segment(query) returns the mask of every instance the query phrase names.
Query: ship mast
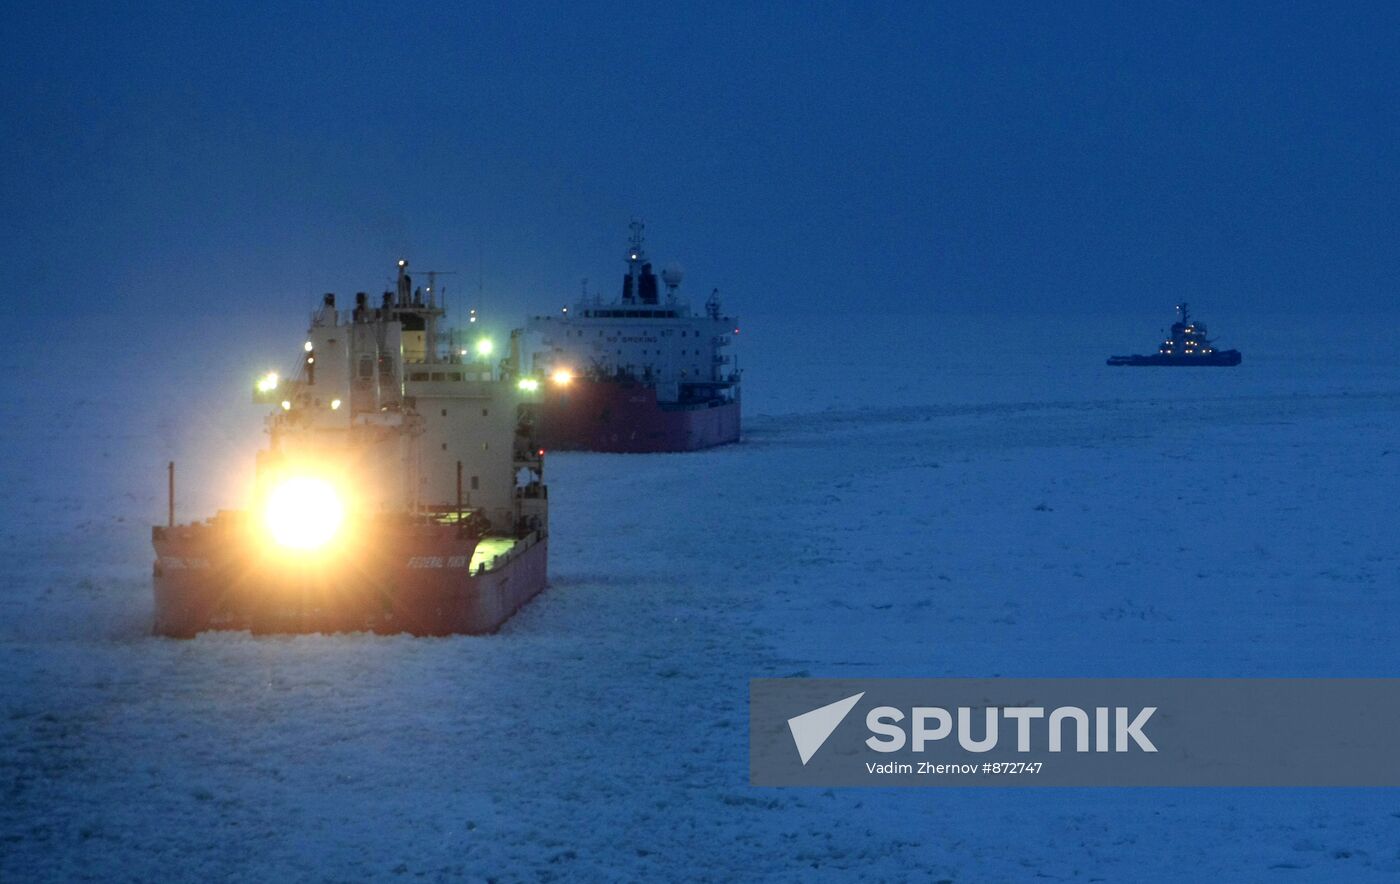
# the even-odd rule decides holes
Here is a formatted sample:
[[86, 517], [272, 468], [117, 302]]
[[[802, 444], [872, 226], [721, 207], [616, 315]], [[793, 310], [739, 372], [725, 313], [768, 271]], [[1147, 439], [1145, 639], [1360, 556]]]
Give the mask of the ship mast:
[[624, 280], [622, 300], [626, 303], [634, 303], [640, 294], [641, 278], [641, 268], [646, 259], [643, 250], [644, 239], [643, 234], [644, 225], [641, 221], [633, 219], [629, 226], [631, 232], [627, 256], [628, 270]]

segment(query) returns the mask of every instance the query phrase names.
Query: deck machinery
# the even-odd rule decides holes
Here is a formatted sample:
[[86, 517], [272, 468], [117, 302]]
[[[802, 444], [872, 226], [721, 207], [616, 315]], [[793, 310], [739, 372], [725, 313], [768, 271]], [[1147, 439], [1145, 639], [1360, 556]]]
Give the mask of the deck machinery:
[[338, 311], [330, 293], [312, 316], [297, 372], [287, 379], [270, 372], [257, 381], [254, 400], [269, 404], [267, 447], [258, 453], [250, 507], [192, 523], [173, 524], [173, 473], [170, 523], [153, 528], [156, 634], [187, 637], [207, 629], [295, 632], [365, 631], [438, 635], [492, 632], [547, 584], [547, 496], [533, 425], [537, 385], [521, 382], [509, 360], [494, 361], [489, 340], [461, 348], [439, 331], [446, 314], [433, 291], [413, 287], [406, 261], [398, 262], [397, 285], [375, 306], [360, 292], [351, 311]]

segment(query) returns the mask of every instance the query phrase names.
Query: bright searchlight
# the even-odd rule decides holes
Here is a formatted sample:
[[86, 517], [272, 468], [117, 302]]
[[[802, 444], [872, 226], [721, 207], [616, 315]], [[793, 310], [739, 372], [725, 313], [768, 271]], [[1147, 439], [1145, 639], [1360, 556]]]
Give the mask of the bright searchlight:
[[297, 477], [284, 480], [274, 488], [268, 496], [264, 512], [264, 523], [271, 537], [278, 545], [291, 549], [309, 551], [321, 548], [336, 535], [345, 517], [344, 506], [334, 486], [329, 481], [308, 477]]

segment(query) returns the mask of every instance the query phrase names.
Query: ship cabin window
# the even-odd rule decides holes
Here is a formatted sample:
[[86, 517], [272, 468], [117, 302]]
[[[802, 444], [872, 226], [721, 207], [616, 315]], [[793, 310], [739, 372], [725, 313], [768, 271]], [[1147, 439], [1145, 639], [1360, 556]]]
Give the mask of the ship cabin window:
[[429, 380], [429, 376], [427, 373], [419, 372], [412, 372], [408, 378], [412, 381], [425, 381]]
[[443, 417], [447, 417], [448, 413], [447, 409], [442, 409], [441, 412], [441, 416]]
[[445, 380], [445, 374], [441, 372], [435, 372], [431, 374], [431, 379], [434, 381], [441, 381]]
[[373, 375], [374, 366], [373, 359], [367, 356], [361, 358], [359, 362], [359, 377], [366, 380], [371, 379]]
[[448, 380], [455, 381], [461, 381], [463, 376], [461, 372], [448, 372]]
[[489, 416], [489, 410], [487, 409], [483, 409], [482, 412], [482, 416], [485, 417]]
[[446, 451], [447, 449], [447, 443], [442, 443], [441, 446], [441, 450]]
[[471, 490], [479, 490], [479, 477], [478, 475], [471, 476], [470, 485]]

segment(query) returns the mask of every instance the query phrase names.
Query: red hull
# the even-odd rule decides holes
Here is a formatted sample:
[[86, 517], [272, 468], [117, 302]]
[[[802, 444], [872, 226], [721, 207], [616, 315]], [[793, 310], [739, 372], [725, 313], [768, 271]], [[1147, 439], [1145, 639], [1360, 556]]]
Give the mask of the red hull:
[[581, 450], [632, 453], [692, 451], [737, 441], [740, 436], [740, 403], [734, 400], [681, 406], [658, 404], [654, 388], [638, 383], [577, 378], [563, 388], [551, 386], [538, 409], [537, 432], [541, 447], [550, 450]]
[[493, 569], [471, 573], [470, 566], [477, 539], [458, 536], [455, 528], [438, 525], [406, 527], [383, 538], [376, 551], [360, 549], [326, 563], [304, 563], [258, 555], [238, 533], [207, 524], [155, 529], [152, 539], [158, 556], [154, 566], [155, 634], [186, 638], [206, 630], [250, 630], [257, 633], [371, 632], [428, 635], [491, 633], [547, 585], [547, 538], [539, 533]]

